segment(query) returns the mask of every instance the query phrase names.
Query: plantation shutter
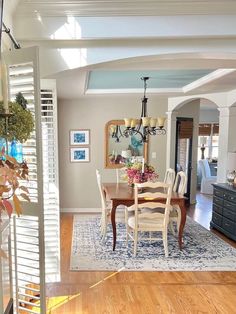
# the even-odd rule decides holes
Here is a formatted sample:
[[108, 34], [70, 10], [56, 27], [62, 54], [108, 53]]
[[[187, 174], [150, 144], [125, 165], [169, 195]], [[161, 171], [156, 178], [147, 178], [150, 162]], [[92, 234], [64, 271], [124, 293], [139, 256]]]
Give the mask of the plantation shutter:
[[58, 159], [58, 145], [57, 122], [57, 109], [56, 84], [55, 80], [41, 80], [41, 113], [42, 125], [43, 165], [44, 187], [44, 216], [45, 246], [46, 268], [46, 282], [60, 281], [60, 221], [59, 198]]
[[35, 128], [30, 137], [23, 145], [23, 157], [27, 163], [29, 168], [29, 182], [21, 182], [29, 188], [31, 202], [22, 202], [23, 214], [19, 217], [13, 216], [11, 224], [12, 248], [13, 289], [14, 305], [14, 309], [17, 314], [23, 311], [29, 313], [46, 313], [45, 290], [45, 259], [44, 224], [43, 190], [42, 139], [40, 94], [38, 64], [38, 51], [37, 47], [31, 47], [14, 51], [6, 54], [5, 59], [9, 74], [9, 86], [10, 98], [13, 102], [17, 93], [21, 92], [28, 102], [27, 107], [33, 114], [35, 122]]
[[213, 135], [219, 135], [219, 124], [213, 124]]
[[199, 136], [210, 136], [211, 134], [211, 124], [199, 124]]
[[178, 121], [180, 122], [179, 127], [179, 137], [180, 139], [187, 138], [191, 138], [193, 133], [193, 121], [186, 121], [188, 120], [184, 121], [184, 120], [182, 121]]

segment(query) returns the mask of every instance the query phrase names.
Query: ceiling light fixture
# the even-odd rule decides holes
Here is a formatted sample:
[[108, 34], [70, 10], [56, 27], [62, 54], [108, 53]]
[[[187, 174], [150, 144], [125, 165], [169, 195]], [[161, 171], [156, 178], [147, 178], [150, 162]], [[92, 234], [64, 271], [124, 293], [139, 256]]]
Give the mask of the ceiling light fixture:
[[127, 137], [138, 134], [141, 136], [141, 142], [148, 142], [148, 135], [165, 135], [166, 131], [164, 125], [166, 118], [164, 117], [159, 117], [155, 118], [147, 116], [147, 102], [148, 98], [146, 97], [147, 81], [150, 77], [142, 77], [141, 79], [144, 83], [144, 95], [142, 99], [142, 106], [141, 117], [140, 119], [132, 118], [125, 118], [124, 120], [126, 129], [122, 132], [120, 126], [121, 125], [111, 126], [111, 134], [112, 138], [115, 138], [116, 142], [120, 142], [120, 137]]

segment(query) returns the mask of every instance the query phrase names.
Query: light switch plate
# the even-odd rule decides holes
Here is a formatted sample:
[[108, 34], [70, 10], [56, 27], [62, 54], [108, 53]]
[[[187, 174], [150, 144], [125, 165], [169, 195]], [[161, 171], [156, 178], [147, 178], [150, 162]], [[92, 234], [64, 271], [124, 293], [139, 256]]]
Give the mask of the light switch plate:
[[151, 154], [153, 160], [154, 159], [156, 158], [156, 152], [152, 152], [152, 156]]

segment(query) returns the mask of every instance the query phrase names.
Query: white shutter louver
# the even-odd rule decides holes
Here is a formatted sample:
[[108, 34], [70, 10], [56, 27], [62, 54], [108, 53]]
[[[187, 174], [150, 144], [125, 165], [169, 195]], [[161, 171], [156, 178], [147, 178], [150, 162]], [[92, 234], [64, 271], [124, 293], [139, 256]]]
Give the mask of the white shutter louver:
[[60, 281], [60, 221], [59, 198], [58, 167], [57, 122], [56, 86], [54, 80], [41, 80], [41, 115], [42, 124], [43, 166], [44, 188], [44, 214], [45, 246], [46, 270], [46, 282]]
[[27, 107], [32, 113], [35, 119], [35, 128], [30, 137], [23, 145], [23, 159], [26, 161], [29, 168], [29, 181], [21, 182], [21, 184], [29, 188], [29, 195], [31, 202], [22, 201], [23, 213], [20, 217], [13, 216], [11, 224], [12, 262], [12, 271], [14, 294], [14, 313], [39, 313], [46, 314], [45, 288], [45, 253], [44, 230], [43, 190], [42, 151], [41, 126], [41, 114], [38, 63], [38, 47], [34, 47], [13, 51], [5, 55], [6, 63], [8, 67], [9, 79], [9, 89], [11, 101], [15, 101], [16, 93], [21, 92], [28, 102]]

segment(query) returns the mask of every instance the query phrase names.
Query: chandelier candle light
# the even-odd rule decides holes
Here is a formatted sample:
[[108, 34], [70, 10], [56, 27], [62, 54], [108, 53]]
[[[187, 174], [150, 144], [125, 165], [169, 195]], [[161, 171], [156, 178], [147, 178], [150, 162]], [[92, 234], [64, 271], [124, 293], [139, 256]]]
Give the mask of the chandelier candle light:
[[125, 118], [124, 120], [126, 129], [122, 132], [119, 125], [111, 126], [111, 133], [112, 137], [116, 139], [116, 143], [120, 141], [120, 137], [127, 137], [138, 134], [141, 136], [141, 142], [148, 142], [148, 135], [165, 135], [166, 131], [164, 125], [166, 118], [164, 117], [159, 117], [155, 118], [147, 116], [147, 102], [148, 98], [146, 97], [147, 81], [150, 77], [142, 77], [141, 79], [144, 83], [144, 95], [142, 99], [142, 110], [140, 119], [132, 118]]

